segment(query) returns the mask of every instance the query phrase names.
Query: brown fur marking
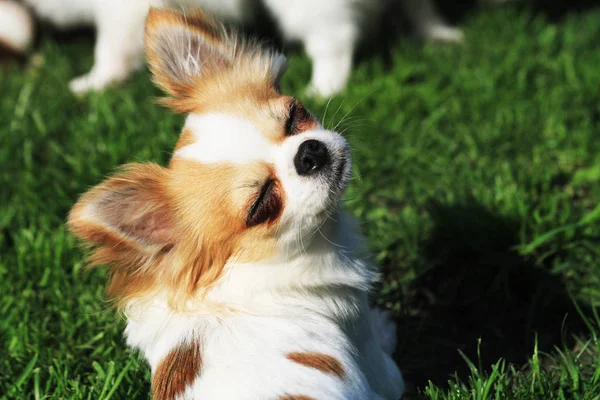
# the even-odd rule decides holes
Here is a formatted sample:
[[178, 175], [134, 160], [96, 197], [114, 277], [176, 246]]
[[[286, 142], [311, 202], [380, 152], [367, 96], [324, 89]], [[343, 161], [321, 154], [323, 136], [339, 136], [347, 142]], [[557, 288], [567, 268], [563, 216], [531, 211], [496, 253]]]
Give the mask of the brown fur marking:
[[345, 372], [340, 361], [333, 357], [322, 353], [310, 352], [293, 352], [287, 354], [287, 358], [292, 361], [301, 365], [319, 370], [323, 372], [338, 376], [340, 378], [344, 378]]
[[168, 353], [166, 357], [160, 362], [152, 377], [152, 391], [154, 400], [172, 400], [183, 393], [187, 387], [191, 385], [201, 372], [202, 362], [199, 343], [195, 340], [190, 343], [185, 343]]

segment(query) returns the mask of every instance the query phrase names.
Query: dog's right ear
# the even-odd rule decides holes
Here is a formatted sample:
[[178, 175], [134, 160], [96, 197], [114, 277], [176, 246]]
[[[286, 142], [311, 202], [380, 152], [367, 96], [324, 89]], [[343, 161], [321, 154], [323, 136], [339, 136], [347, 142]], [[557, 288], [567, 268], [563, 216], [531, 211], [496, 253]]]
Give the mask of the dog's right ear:
[[233, 61], [234, 54], [228, 50], [225, 43], [226, 35], [224, 28], [200, 12], [185, 15], [176, 11], [152, 8], [149, 12], [146, 22], [145, 35], [145, 45], [149, 65], [157, 84], [167, 92], [174, 96], [183, 96], [189, 83], [199, 76], [210, 74], [229, 67]]
[[235, 65], [252, 65], [252, 60], [259, 61], [261, 73], [268, 72], [268, 78], [276, 87], [286, 67], [285, 56], [264, 49], [256, 43], [243, 41], [233, 32], [226, 30], [223, 26], [200, 11], [191, 12], [186, 14], [171, 10], [151, 8], [146, 21], [145, 36], [145, 47], [149, 66], [157, 85], [173, 96], [183, 98], [189, 95], [190, 89], [196, 79], [228, 71]]

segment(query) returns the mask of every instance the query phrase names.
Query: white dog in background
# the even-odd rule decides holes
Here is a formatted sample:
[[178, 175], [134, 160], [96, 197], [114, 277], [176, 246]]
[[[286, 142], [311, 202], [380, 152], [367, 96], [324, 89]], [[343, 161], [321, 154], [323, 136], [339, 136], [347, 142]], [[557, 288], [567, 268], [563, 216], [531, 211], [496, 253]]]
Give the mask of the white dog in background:
[[[202, 8], [222, 20], [237, 23], [251, 24], [257, 16], [257, 1], [261, 2], [275, 20], [285, 40], [300, 41], [314, 65], [308, 93], [325, 97], [330, 96], [344, 89], [351, 70], [353, 55], [357, 42], [367, 26], [377, 23], [377, 17], [389, 1], [402, 1], [408, 18], [413, 21], [418, 34], [430, 39], [460, 43], [463, 34], [459, 30], [448, 25], [438, 13], [432, 0], [126, 0], [24, 0], [39, 17], [62, 29], [80, 25], [94, 26], [97, 31], [94, 65], [88, 73], [73, 80], [70, 84], [71, 91], [78, 93], [102, 89], [110, 84], [122, 81], [143, 64], [143, 31], [144, 21], [150, 7], [168, 7], [183, 10], [187, 8]], [[13, 17], [10, 12], [0, 12], [0, 26], [7, 26]], [[0, 42], [3, 34], [0, 29]]]

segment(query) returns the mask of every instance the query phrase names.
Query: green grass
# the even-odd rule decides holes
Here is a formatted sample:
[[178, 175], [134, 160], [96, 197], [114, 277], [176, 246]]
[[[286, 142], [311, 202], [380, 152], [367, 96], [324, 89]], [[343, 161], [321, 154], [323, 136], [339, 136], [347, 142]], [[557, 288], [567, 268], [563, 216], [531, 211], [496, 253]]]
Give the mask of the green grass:
[[[341, 124], [353, 147], [356, 175], [348, 191], [345, 207], [361, 219], [376, 261], [386, 274], [374, 301], [394, 311], [400, 328], [397, 359], [413, 389], [410, 397], [440, 399], [600, 399], [600, 328], [594, 305], [600, 301], [600, 144], [600, 9], [566, 16], [556, 23], [514, 7], [474, 12], [463, 23], [468, 44], [459, 47], [426, 45], [403, 39], [394, 45], [389, 67], [378, 57], [360, 61], [347, 90], [329, 103], [303, 98], [300, 90], [308, 80], [311, 65], [303, 55], [292, 56], [291, 67], [283, 85], [286, 91], [298, 95], [316, 114], [324, 114], [327, 125]], [[68, 80], [91, 67], [93, 38], [56, 38], [44, 33], [39, 48], [41, 59], [25, 68], [0, 70], [0, 370], [0, 398], [122, 399], [148, 398], [149, 372], [140, 357], [123, 346], [122, 325], [103, 297], [104, 270], [85, 271], [82, 251], [64, 226], [66, 214], [78, 196], [124, 162], [150, 160], [166, 163], [183, 120], [154, 104], [156, 94], [145, 71], [136, 74], [125, 86], [77, 99], [65, 91]]]

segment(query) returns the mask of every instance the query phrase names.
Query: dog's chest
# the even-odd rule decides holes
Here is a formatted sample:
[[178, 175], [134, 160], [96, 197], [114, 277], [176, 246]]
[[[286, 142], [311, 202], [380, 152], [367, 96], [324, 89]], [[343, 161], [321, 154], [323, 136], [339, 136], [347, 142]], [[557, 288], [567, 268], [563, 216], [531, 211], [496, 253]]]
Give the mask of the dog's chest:
[[[285, 318], [245, 316], [193, 318], [172, 315], [160, 310], [145, 322], [129, 320], [126, 331], [127, 341], [129, 345], [142, 351], [151, 366], [153, 374], [153, 391], [161, 390], [171, 394], [175, 391], [187, 398], [217, 398], [221, 399], [270, 398], [287, 395], [302, 395], [314, 398], [348, 398], [347, 393], [366, 396], [368, 384], [353, 355], [354, 344], [350, 342], [349, 336], [336, 324], [325, 318]], [[172, 389], [173, 382], [180, 386]]]

